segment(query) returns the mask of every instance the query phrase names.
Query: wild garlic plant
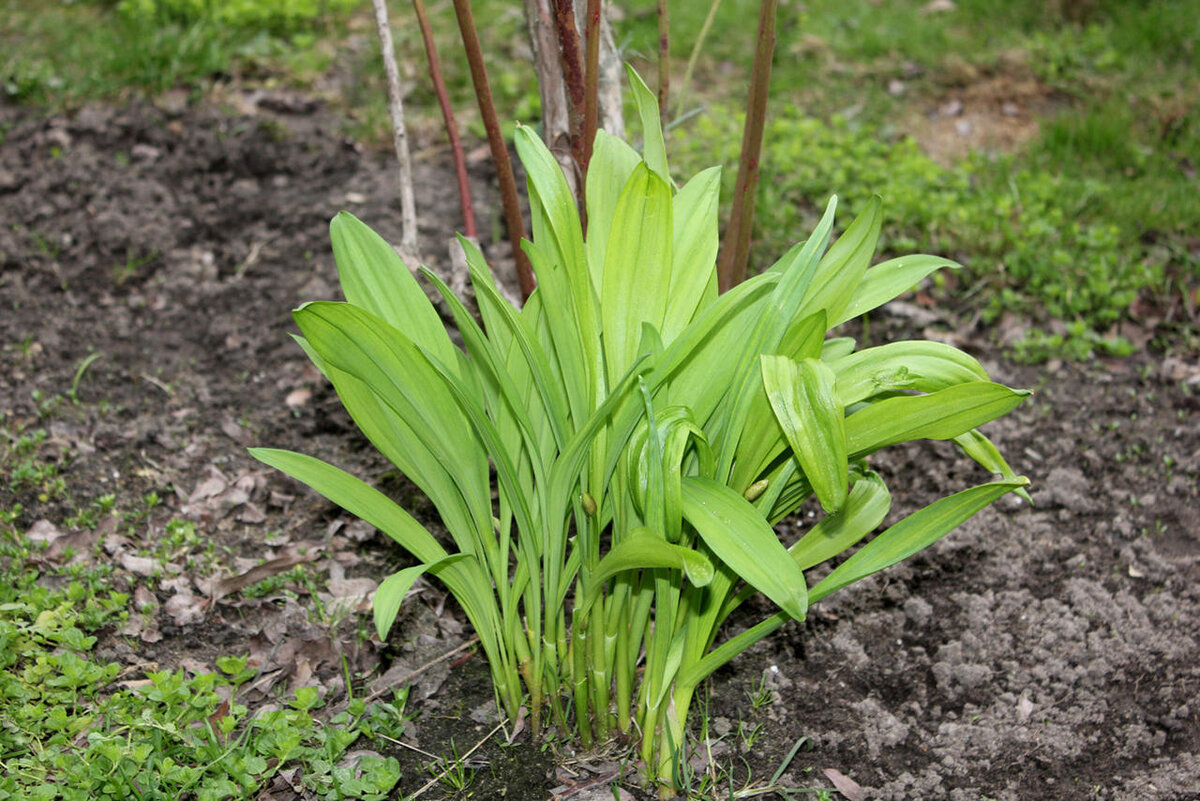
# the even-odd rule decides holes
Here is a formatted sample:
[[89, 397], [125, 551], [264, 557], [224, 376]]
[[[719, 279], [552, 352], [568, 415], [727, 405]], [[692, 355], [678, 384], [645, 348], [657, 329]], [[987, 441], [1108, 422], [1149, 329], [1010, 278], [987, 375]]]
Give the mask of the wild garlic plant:
[[[454, 544], [446, 546], [385, 494], [334, 466], [295, 452], [255, 448], [252, 455], [308, 485], [393, 538], [419, 562], [385, 579], [374, 596], [374, 623], [385, 638], [407, 591], [420, 574], [437, 577], [456, 598], [479, 636], [503, 711], [513, 718], [525, 711], [535, 733], [549, 724], [577, 732], [583, 743], [636, 732], [648, 775], [669, 793], [694, 692], [711, 673], [789, 620], [803, 621], [811, 604], [926, 547], [996, 499], [1026, 486], [978, 427], [1016, 407], [1028, 393], [992, 383], [975, 358], [943, 343], [910, 340], [857, 350], [853, 340], [825, 332], [886, 302], [952, 261], [929, 256], [899, 257], [870, 267], [882, 220], [877, 197], [831, 246], [835, 198], [811, 235], [766, 271], [719, 296], [716, 287], [719, 169], [707, 169], [677, 188], [669, 172], [655, 98], [635, 74], [630, 77], [646, 136], [643, 153], [600, 131], [586, 182], [587, 236], [559, 165], [531, 128], [518, 127], [515, 145], [527, 172], [534, 241], [524, 243], [539, 286], [520, 310], [501, 295], [480, 252], [463, 240], [482, 326], [434, 273], [422, 271], [450, 308], [465, 348], [456, 347], [413, 275], [385, 241], [348, 213], [337, 215], [330, 229], [345, 302], [309, 302], [293, 312], [305, 348], [369, 440], [430, 498]], [[881, 532], [810, 587], [806, 572], [847, 552], [878, 528], [890, 509], [888, 488], [866, 459], [886, 446], [913, 439], [951, 440], [998, 478], [934, 502]], [[784, 544], [772, 527], [814, 494], [826, 515], [794, 543]], [[724, 640], [721, 625], [754, 592], [768, 597], [780, 611]]]

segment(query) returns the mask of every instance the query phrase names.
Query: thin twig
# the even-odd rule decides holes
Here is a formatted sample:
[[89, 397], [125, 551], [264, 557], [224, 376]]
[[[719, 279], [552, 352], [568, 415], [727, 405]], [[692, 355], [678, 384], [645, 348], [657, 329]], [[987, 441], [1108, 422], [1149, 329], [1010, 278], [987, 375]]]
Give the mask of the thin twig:
[[465, 158], [463, 148], [456, 121], [442, 74], [432, 30], [423, 0], [411, 0], [416, 14], [426, 52], [430, 75], [441, 109], [447, 134], [450, 141], [458, 186], [463, 220], [463, 234], [470, 238], [478, 238], [477, 227], [470, 190]]
[[375, 732], [375, 736], [393, 744], [413, 751], [434, 760], [439, 759], [438, 755], [431, 753], [413, 745], [377, 732]]
[[688, 59], [683, 78], [677, 93], [677, 115], [685, 114], [684, 106], [692, 75], [704, 42], [713, 24], [722, 0], [712, 0], [708, 13], [698, 34]]
[[401, 248], [408, 258], [416, 258], [418, 253], [417, 238], [417, 227], [411, 161], [403, 110], [403, 96], [390, 28], [386, 0], [372, 0], [377, 25], [388, 88], [388, 102], [393, 130], [393, 139], [399, 165], [399, 187], [402, 221]]
[[388, 686], [375, 691], [364, 699], [364, 703], [368, 703], [380, 697], [397, 685], [406, 684], [414, 678], [439, 663], [455, 655], [479, 642], [479, 638], [475, 636], [451, 650], [414, 669]]
[[777, 0], [761, 0], [758, 36], [741, 150], [741, 154], [730, 222], [721, 250], [718, 266], [719, 291], [725, 292], [745, 279], [754, 217], [755, 199], [764, 131], [771, 67], [775, 43], [775, 27]]
[[523, 298], [527, 299], [535, 287], [535, 281], [530, 263], [520, 244], [525, 235], [523, 219], [512, 165], [499, 123], [488, 81], [481, 48], [469, 0], [453, 0], [460, 31], [481, 115], [487, 134], [500, 185], [503, 209]]
[[[484, 745], [495, 733], [501, 729], [503, 723], [498, 724], [473, 747], [461, 756], [456, 759], [455, 762], [465, 761], [476, 751]], [[411, 796], [410, 799], [415, 799], [420, 796], [447, 775], [452, 768], [452, 764], [424, 785]]]
[[668, 0], [658, 0], [657, 12], [658, 16], [658, 102], [660, 113], [660, 124], [665, 130], [669, 117], [668, 105], [669, 99], [670, 69], [669, 57], [670, 53], [669, 18]]

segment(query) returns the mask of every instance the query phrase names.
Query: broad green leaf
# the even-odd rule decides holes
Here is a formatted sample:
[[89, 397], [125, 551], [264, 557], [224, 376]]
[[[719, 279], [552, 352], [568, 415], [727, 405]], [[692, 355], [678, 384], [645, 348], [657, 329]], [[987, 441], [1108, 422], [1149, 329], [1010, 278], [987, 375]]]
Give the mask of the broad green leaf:
[[[382, 531], [427, 565], [445, 565], [436, 572], [462, 605], [488, 653], [498, 653], [499, 645], [496, 627], [488, 611], [494, 608], [494, 600], [489, 600], [491, 579], [483, 573], [477, 560], [454, 561], [454, 557], [463, 557], [467, 554], [453, 555], [448, 562], [446, 552], [420, 524], [389, 498], [355, 477], [333, 466], [306, 455], [276, 449], [254, 448], [249, 451], [253, 457], [306, 484], [336, 504]], [[455, 518], [443, 513], [444, 519], [450, 525]]]
[[824, 361], [829, 362], [849, 355], [854, 352], [856, 345], [856, 341], [850, 337], [837, 337], [828, 339], [824, 343], [821, 351], [820, 358]]
[[426, 270], [426, 276], [440, 293], [449, 307], [474, 363], [480, 365], [498, 392], [499, 397], [494, 399], [495, 405], [504, 411], [497, 410], [492, 413], [501, 419], [497, 421], [497, 429], [510, 419], [524, 435], [528, 453], [531, 457], [531, 466], [537, 483], [542, 483], [544, 470], [537, 432], [526, 407], [526, 399], [520, 396], [519, 390], [506, 369], [502, 354], [497, 353], [469, 312], [462, 303], [436, 274]]
[[704, 297], [705, 290], [715, 273], [719, 243], [717, 218], [721, 171], [719, 167], [713, 167], [698, 174], [682, 187], [674, 198], [673, 221], [674, 225], [671, 276], [668, 290], [666, 315], [662, 324], [662, 335], [665, 342], [672, 342], [694, 317]]
[[385, 641], [398, 613], [400, 607], [412, 584], [422, 575], [427, 572], [436, 572], [456, 562], [469, 558], [463, 554], [455, 554], [443, 558], [433, 563], [420, 564], [403, 569], [391, 575], [379, 585], [372, 600], [374, 622], [380, 639]]
[[689, 475], [682, 480], [684, 515], [714, 554], [740, 578], [760, 591], [796, 620], [803, 620], [807, 614], [808, 600], [803, 573], [758, 511], [739, 494], [717, 481]]
[[918, 439], [951, 439], [1002, 415], [1019, 405], [1031, 392], [1024, 390], [1014, 390], [992, 382], [977, 381], [955, 385], [927, 395], [893, 397], [878, 401], [847, 417], [845, 423], [847, 450], [852, 455], [869, 453], [895, 443]]
[[[725, 391], [721, 419], [714, 421], [717, 425], [705, 426], [719, 455], [716, 477], [721, 480], [734, 481], [735, 459], [747, 455], [748, 448], [742, 445], [741, 438], [758, 426], [770, 424], [763, 414], [761, 367], [756, 363], [759, 356], [776, 352], [794, 321], [814, 315], [803, 312], [803, 300], [807, 295], [832, 227], [836, 206], [836, 195], [830, 202], [817, 230], [796, 253], [791, 262], [780, 269], [778, 283], [747, 336], [742, 337], [738, 348], [726, 356], [736, 367]], [[744, 461], [737, 469], [736, 487], [743, 490], [760, 468], [756, 461]]]
[[850, 584], [899, 562], [931, 545], [1001, 496], [1028, 485], [1028, 480], [1021, 477], [1010, 480], [995, 481], [960, 492], [935, 502], [887, 529], [840, 565], [811, 590], [810, 599], [814, 602]]
[[845, 502], [848, 490], [848, 468], [844, 408], [837, 397], [834, 373], [818, 359], [807, 358], [797, 362], [782, 356], [762, 356], [762, 382], [776, 418], [801, 467], [826, 512], [835, 512]]
[[740, 365], [728, 355], [736, 351], [750, 334], [778, 279], [777, 275], [763, 273], [740, 284], [722, 295], [693, 320], [680, 336], [668, 346], [655, 365], [648, 382], [654, 392], [667, 383], [667, 403], [685, 403], [692, 408], [695, 420], [707, 429], [709, 419], [727, 390], [726, 386]]
[[834, 359], [823, 357], [837, 377], [837, 391], [843, 405], [848, 406], [881, 393], [912, 390], [924, 392], [932, 392], [957, 384], [975, 381], [988, 381], [988, 376], [976, 359], [953, 347], [942, 343], [927, 341], [902, 341], [867, 349]]
[[313, 457], [285, 450], [262, 448], [250, 448], [250, 455], [261, 462], [275, 468], [312, 488], [334, 503], [383, 532], [423, 562], [434, 562], [447, 556], [445, 551], [425, 528], [388, 497], [351, 474]]
[[872, 471], [855, 483], [841, 509], [821, 520], [788, 550], [802, 570], [806, 570], [839, 554], [855, 544], [882, 523], [890, 508], [891, 496], [882, 479]]
[[586, 252], [594, 290], [598, 296], [602, 285], [602, 275], [607, 244], [618, 199], [622, 190], [641, 158], [636, 151], [623, 141], [599, 129], [594, 140], [594, 146], [586, 180], [587, 235]]
[[[561, 442], [566, 433], [569, 408], [567, 397], [563, 394], [562, 381], [556, 376], [538, 337], [530, 328], [523, 313], [518, 312], [501, 296], [481, 253], [469, 241], [463, 240], [462, 245], [466, 254], [469, 272], [479, 308], [491, 339], [512, 340], [524, 356], [524, 367], [529, 371], [533, 388], [541, 402], [541, 409], [557, 441]], [[531, 298], [533, 312], [541, 303], [540, 287]], [[514, 381], [520, 374], [513, 370]]]
[[516, 146], [526, 170], [534, 240], [522, 242], [522, 247], [529, 256], [543, 295], [542, 300], [551, 326], [553, 348], [566, 384], [566, 390], [576, 422], [592, 411], [604, 381], [601, 350], [601, 329], [596, 295], [587, 263], [580, 220], [574, 196], [567, 184], [562, 168], [539, 137], [529, 127], [519, 126], [516, 133]]
[[582, 228], [575, 200], [559, 164], [540, 137], [528, 126], [517, 126], [514, 142], [527, 176], [531, 202], [535, 202], [544, 216], [534, 215], [535, 224], [545, 223], [547, 228], [533, 231], [534, 241], [541, 247], [560, 251], [561, 264], [571, 273], [576, 270], [581, 271], [580, 278], [586, 273]]
[[648, 322], [659, 329], [665, 316], [672, 258], [672, 197], [667, 185], [643, 164], [635, 168], [618, 201], [604, 267], [601, 300], [601, 317], [609, 382], [615, 382], [633, 363], [641, 337], [642, 324]]
[[699, 587], [707, 586], [713, 580], [714, 568], [708, 557], [694, 550], [668, 542], [647, 528], [641, 527], [632, 532], [603, 557], [591, 574], [590, 578], [597, 590], [585, 600], [584, 611], [588, 609], [598, 596], [598, 589], [604, 582], [623, 571], [640, 569], [661, 568], [681, 570], [692, 584]]
[[864, 314], [888, 302], [911, 289], [932, 272], [945, 267], [960, 269], [961, 265], [948, 259], [926, 255], [913, 255], [888, 260], [868, 269], [854, 291], [849, 303], [835, 321], [836, 325]]
[[368, 311], [393, 326], [406, 332], [411, 339], [449, 363], [453, 360], [453, 347], [441, 319], [410, 271], [389, 243], [350, 213], [342, 211], [330, 222], [330, 234], [341, 287], [347, 301]]
[[[821, 219], [810, 237], [804, 242], [793, 247], [771, 270], [780, 272], [781, 277], [774, 296], [774, 306], [780, 313], [775, 325], [788, 325], [796, 317], [801, 303], [809, 297], [811, 285], [826, 262], [824, 258], [831, 235], [839, 198], [835, 194], [829, 200]], [[809, 312], [821, 310], [816, 307]]]
[[444, 469], [453, 475], [456, 489], [462, 496], [479, 530], [490, 530], [490, 492], [488, 487], [487, 458], [476, 439], [462, 436], [468, 425], [443, 382], [411, 340], [384, 322], [355, 306], [344, 303], [319, 302], [306, 304], [295, 311], [293, 316], [310, 344], [331, 368], [347, 373], [365, 384], [375, 396], [397, 416], [406, 436], [419, 442]]
[[875, 195], [866, 208], [828, 250], [818, 266], [805, 296], [802, 308], [805, 314], [825, 309], [830, 320], [841, 320], [843, 312], [860, 283], [874, 253], [882, 221], [881, 200]]
[[[760, 377], [738, 440], [733, 472], [728, 485], [736, 489], [744, 489], [760, 477], [762, 473], [785, 449], [787, 444], [778, 425]], [[822, 310], [812, 315], [796, 319], [785, 333], [775, 352], [797, 360], [819, 356], [825, 331], [825, 315]]]
[[305, 339], [304, 347], [332, 384], [353, 421], [373, 445], [431, 499], [460, 549], [466, 552], [474, 552], [478, 546], [475, 536], [478, 518], [459, 487], [457, 477], [451, 476], [440, 459], [435, 456], [411, 427], [379, 398], [365, 382], [326, 363]]
[[656, 97], [633, 67], [626, 63], [626, 73], [643, 128], [643, 158], [651, 170], [670, 187], [673, 186], [667, 160], [665, 144], [661, 127], [659, 106]]

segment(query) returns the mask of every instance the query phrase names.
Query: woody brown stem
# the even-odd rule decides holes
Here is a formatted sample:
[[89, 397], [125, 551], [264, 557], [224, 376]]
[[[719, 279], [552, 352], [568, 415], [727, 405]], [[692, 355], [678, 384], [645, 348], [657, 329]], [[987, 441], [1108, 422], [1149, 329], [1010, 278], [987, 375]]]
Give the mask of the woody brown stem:
[[442, 74], [432, 30], [423, 0], [412, 0], [414, 11], [417, 17], [427, 57], [430, 75], [441, 109], [447, 134], [450, 142], [459, 192], [460, 204], [463, 220], [463, 233], [470, 238], [477, 238], [477, 229], [463, 148], [456, 121]]
[[553, 0], [554, 21], [559, 44], [560, 62], [566, 88], [568, 102], [567, 106], [570, 144], [573, 157], [579, 170], [583, 169], [583, 137], [585, 110], [585, 83], [580, 42], [572, 0]]
[[536, 285], [530, 262], [519, 244], [525, 233], [514, 173], [508, 151], [502, 135], [487, 77], [481, 48], [469, 0], [454, 0], [454, 6], [478, 104], [489, 142], [500, 185], [502, 204], [523, 298], [527, 299]]
[[775, 25], [777, 0], [761, 0], [757, 44], [742, 142], [738, 174], [734, 193], [731, 217], [722, 247], [718, 265], [718, 282], [720, 291], [725, 292], [745, 279], [749, 253], [768, 95], [771, 66], [775, 42]]

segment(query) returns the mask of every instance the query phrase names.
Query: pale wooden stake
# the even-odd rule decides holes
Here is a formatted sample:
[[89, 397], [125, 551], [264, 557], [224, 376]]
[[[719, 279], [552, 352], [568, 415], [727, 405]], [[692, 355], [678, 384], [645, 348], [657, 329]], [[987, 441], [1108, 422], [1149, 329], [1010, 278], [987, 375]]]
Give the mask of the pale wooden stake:
[[386, 0], [372, 0], [378, 31], [388, 87], [388, 102], [393, 131], [393, 139], [399, 166], [399, 190], [401, 205], [402, 228], [400, 249], [404, 258], [418, 261], [417, 226], [411, 161], [403, 110], [403, 95], [389, 22]]

